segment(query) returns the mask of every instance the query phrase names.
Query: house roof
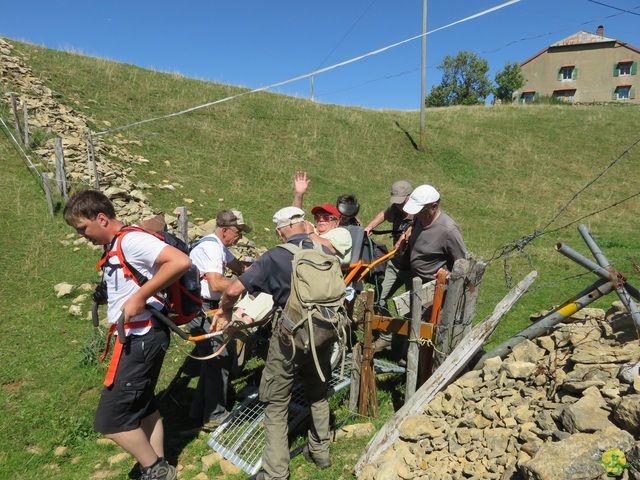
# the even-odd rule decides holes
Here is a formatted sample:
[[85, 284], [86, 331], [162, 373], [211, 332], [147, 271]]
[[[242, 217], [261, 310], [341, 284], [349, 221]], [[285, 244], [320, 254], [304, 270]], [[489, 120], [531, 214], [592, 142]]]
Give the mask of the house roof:
[[611, 38], [591, 33], [584, 31], [580, 31], [555, 43], [550, 46], [555, 47], [596, 43], [614, 42], [618, 40]]
[[612, 38], [590, 33], [585, 31], [580, 31], [559, 41], [540, 51], [524, 61], [519, 65], [522, 66], [530, 62], [539, 56], [549, 51], [550, 48], [555, 47], [561, 47], [577, 45], [614, 42], [618, 45], [626, 48], [636, 53], [640, 53], [640, 49], [621, 41]]

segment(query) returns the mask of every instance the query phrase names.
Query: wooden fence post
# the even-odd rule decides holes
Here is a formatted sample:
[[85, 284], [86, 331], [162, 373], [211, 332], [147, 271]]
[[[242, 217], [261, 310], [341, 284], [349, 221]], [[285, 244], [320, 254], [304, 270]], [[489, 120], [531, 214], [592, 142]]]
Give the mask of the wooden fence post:
[[373, 365], [374, 355], [372, 344], [372, 318], [374, 314], [374, 291], [369, 289], [364, 293], [365, 297], [364, 312], [364, 333], [359, 398], [359, 414], [363, 416], [367, 415], [367, 403], [370, 407], [372, 417], [377, 418], [377, 394], [375, 380], [375, 374]]
[[14, 123], [18, 139], [22, 143], [22, 136], [19, 118], [18, 116], [17, 105], [15, 94], [12, 91], [10, 94], [10, 101], [12, 109]]
[[449, 280], [436, 338], [433, 369], [437, 369], [444, 361], [449, 354], [470, 331], [473, 317], [476, 309], [478, 290], [486, 265], [482, 260], [475, 261], [472, 257], [471, 259], [460, 259], [455, 262]]
[[55, 216], [54, 215], [54, 209], [51, 189], [50, 184], [50, 177], [47, 172], [43, 172], [41, 175], [44, 190], [47, 201], [49, 212], [51, 217]]
[[66, 173], [64, 155], [62, 145], [62, 140], [57, 136], [54, 140], [55, 164], [55, 179], [58, 192], [64, 197], [65, 201], [68, 201], [68, 196], [66, 180]]
[[178, 237], [182, 239], [185, 243], [189, 244], [188, 233], [188, 215], [186, 206], [182, 206], [176, 208], [174, 212], [178, 217], [178, 224], [177, 233]]
[[29, 138], [28, 117], [28, 111], [26, 102], [25, 101], [22, 105], [23, 109], [23, 143], [25, 147], [29, 147]]
[[96, 161], [95, 158], [95, 153], [94, 146], [92, 140], [91, 130], [87, 129], [86, 137], [87, 161], [87, 169], [89, 178], [93, 177], [93, 185], [95, 189], [99, 189], [99, 180]]
[[410, 332], [408, 336], [409, 343], [407, 357], [407, 374], [405, 398], [406, 403], [416, 391], [418, 375], [420, 346], [417, 341], [420, 337], [420, 330], [422, 318], [422, 302], [421, 298], [422, 282], [420, 278], [415, 277], [412, 282], [412, 286], [410, 303], [411, 307], [411, 315]]

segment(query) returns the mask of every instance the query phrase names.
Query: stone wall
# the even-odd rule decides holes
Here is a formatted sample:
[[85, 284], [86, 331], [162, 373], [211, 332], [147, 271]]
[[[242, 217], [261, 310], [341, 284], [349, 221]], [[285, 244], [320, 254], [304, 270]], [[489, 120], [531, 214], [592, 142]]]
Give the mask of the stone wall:
[[[400, 439], [393, 447], [379, 456], [375, 464], [364, 467], [360, 480], [377, 479], [530, 479], [543, 480], [607, 478], [602, 460], [605, 450], [618, 449], [626, 454], [628, 462], [640, 461], [640, 445], [637, 440], [640, 429], [640, 378], [638, 374], [640, 347], [635, 327], [619, 301], [607, 313], [597, 309], [584, 309], [574, 316], [571, 323], [562, 324], [549, 335], [518, 344], [504, 361], [498, 357], [488, 360], [481, 370], [472, 370], [460, 377], [425, 406], [422, 414], [407, 418], [399, 430]], [[640, 464], [626, 469], [617, 466], [624, 478], [640, 478]]]

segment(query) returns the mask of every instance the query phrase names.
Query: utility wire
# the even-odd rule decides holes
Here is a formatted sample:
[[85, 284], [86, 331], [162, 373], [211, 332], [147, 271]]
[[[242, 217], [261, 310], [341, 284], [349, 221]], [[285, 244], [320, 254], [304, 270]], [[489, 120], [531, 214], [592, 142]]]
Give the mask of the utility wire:
[[422, 37], [467, 21], [480, 17], [521, 1], [522, 0], [510, 0], [504, 3], [451, 23], [426, 33], [418, 35], [364, 54], [321, 69], [266, 86], [234, 95], [211, 102], [196, 106], [177, 112], [143, 120], [96, 133], [93, 135], [102, 135], [118, 131], [138, 125], [153, 122], [159, 120], [173, 117], [224, 102], [246, 95], [259, 92], [264, 91], [316, 75], [356, 62], [368, 57], [376, 55], [409, 42], [422, 38]]

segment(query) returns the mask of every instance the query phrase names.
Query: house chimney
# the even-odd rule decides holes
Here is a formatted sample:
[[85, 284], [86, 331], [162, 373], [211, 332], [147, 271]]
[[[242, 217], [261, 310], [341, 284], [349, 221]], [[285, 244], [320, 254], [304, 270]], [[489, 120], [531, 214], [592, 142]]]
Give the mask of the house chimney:
[[601, 25], [597, 27], [596, 31], [596, 35], [603, 37], [604, 37], [604, 27]]

